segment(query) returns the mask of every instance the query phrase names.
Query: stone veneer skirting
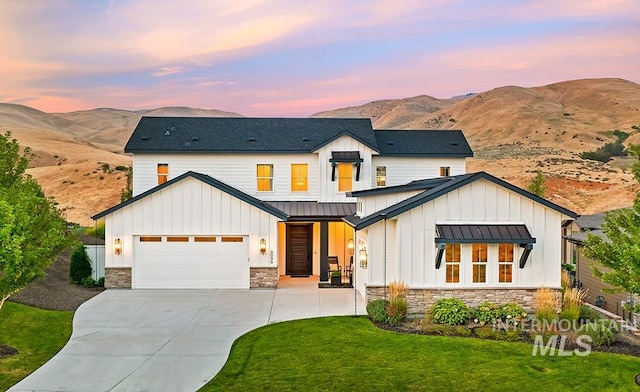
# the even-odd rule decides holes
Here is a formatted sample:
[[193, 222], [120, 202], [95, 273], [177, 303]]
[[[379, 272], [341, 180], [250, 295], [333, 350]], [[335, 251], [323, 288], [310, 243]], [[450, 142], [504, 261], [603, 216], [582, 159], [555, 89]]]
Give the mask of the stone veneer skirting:
[[250, 288], [276, 288], [278, 283], [279, 276], [277, 267], [250, 267]]
[[132, 288], [132, 276], [131, 267], [106, 267], [105, 270], [105, 288]]
[[[430, 309], [440, 298], [458, 298], [473, 308], [485, 301], [489, 301], [499, 305], [512, 302], [518, 303], [527, 311], [533, 311], [533, 295], [536, 289], [518, 289], [514, 288], [496, 289], [408, 289], [406, 296], [410, 314], [424, 314], [426, 309]], [[383, 299], [385, 288], [382, 286], [366, 286], [366, 299], [367, 303], [377, 299]], [[561, 290], [557, 290], [558, 297]]]

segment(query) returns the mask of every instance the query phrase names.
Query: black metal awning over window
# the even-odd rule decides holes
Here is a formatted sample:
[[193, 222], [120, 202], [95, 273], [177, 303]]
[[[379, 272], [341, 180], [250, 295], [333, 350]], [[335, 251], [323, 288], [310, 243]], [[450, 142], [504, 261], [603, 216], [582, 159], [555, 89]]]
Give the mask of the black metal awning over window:
[[463, 244], [480, 243], [510, 243], [519, 244], [524, 250], [520, 259], [519, 267], [523, 269], [536, 241], [531, 235], [525, 224], [441, 224], [436, 226], [436, 235], [435, 242], [438, 248], [436, 256], [436, 270], [440, 267], [446, 243], [459, 243]]
[[356, 166], [356, 181], [359, 181], [360, 171], [363, 160], [360, 156], [360, 151], [333, 151], [330, 161], [332, 165], [332, 181], [335, 181], [336, 163], [354, 163]]

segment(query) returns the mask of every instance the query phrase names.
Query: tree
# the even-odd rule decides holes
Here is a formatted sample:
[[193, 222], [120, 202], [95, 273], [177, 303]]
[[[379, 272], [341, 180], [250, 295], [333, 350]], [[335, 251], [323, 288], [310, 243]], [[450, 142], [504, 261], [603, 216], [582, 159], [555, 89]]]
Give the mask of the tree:
[[544, 175], [539, 168], [536, 173], [537, 173], [535, 177], [530, 181], [526, 188], [527, 191], [539, 197], [545, 197], [547, 187], [544, 185], [545, 183]]
[[34, 280], [44, 275], [46, 268], [57, 258], [60, 253], [71, 245], [75, 238], [67, 232], [67, 225], [53, 199], [46, 197], [35, 180], [25, 173], [28, 165], [29, 149], [21, 157], [19, 145], [8, 132], [4, 135], [0, 135], [0, 303], [0, 310], [8, 298]]
[[[606, 214], [601, 228], [606, 237], [606, 239], [588, 232], [585, 242], [585, 255], [597, 261], [599, 265], [592, 265], [593, 274], [609, 286], [608, 291], [615, 292], [625, 291], [635, 295], [640, 294], [640, 195], [636, 195], [632, 208], [611, 211]], [[628, 148], [629, 154], [640, 159], [640, 151], [640, 146], [633, 145]], [[634, 164], [632, 170], [635, 178], [640, 184], [640, 160]]]
[[92, 271], [91, 262], [84, 245], [81, 244], [76, 247], [71, 256], [70, 262], [69, 277], [72, 282], [77, 284], [81, 284], [83, 280], [91, 275]]
[[132, 198], [133, 194], [132, 183], [132, 179], [133, 171], [131, 166], [128, 166], [125, 171], [126, 177], [126, 187], [121, 190], [120, 199], [121, 203], [126, 201]]

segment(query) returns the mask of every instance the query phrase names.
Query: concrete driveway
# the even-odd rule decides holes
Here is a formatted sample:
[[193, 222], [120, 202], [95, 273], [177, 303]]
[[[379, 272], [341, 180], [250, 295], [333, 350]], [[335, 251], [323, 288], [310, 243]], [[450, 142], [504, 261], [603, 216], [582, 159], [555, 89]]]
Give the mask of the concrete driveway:
[[72, 338], [59, 353], [42, 367], [8, 391], [196, 391], [216, 375], [226, 362], [233, 341], [248, 331], [270, 323], [289, 320], [334, 315], [353, 315], [356, 311], [353, 303], [358, 303], [357, 314], [365, 314], [364, 304], [361, 297], [354, 297], [354, 289], [318, 289], [316, 281], [305, 279], [300, 280], [283, 278], [277, 290], [108, 290], [83, 304], [74, 315]]

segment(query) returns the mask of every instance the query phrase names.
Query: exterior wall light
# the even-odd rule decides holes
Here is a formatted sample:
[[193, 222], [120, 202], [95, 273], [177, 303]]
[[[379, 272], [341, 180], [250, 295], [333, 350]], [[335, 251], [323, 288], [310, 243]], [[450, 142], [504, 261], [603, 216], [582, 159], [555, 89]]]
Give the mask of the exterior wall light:
[[368, 257], [366, 248], [362, 248], [359, 252], [359, 257], [360, 267], [366, 270], [368, 262]]
[[120, 255], [122, 252], [122, 243], [120, 238], [115, 238], [114, 241], [113, 246], [114, 252], [116, 255]]
[[353, 255], [354, 253], [354, 243], [353, 239], [349, 239], [347, 243], [347, 247], [349, 252], [349, 254]]
[[267, 248], [267, 244], [265, 239], [263, 238], [261, 238], [259, 244], [259, 250], [261, 255], [262, 255], [266, 254]]

